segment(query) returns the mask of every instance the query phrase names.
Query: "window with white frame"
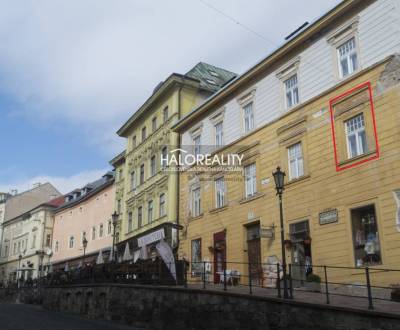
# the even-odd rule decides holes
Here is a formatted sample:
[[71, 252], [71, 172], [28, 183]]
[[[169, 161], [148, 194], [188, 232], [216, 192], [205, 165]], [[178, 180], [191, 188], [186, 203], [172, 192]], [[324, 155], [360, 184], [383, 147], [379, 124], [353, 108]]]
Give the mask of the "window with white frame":
[[140, 184], [143, 184], [145, 179], [145, 169], [144, 164], [141, 164], [140, 169]]
[[224, 177], [221, 177], [215, 180], [215, 196], [216, 208], [223, 207], [225, 204], [225, 182]]
[[217, 123], [216, 123], [214, 127], [215, 131], [215, 145], [216, 147], [220, 147], [223, 146], [223, 122], [221, 121]]
[[148, 203], [148, 223], [151, 223], [153, 220], [153, 202], [151, 199]]
[[163, 168], [167, 167], [168, 163], [167, 147], [163, 147], [161, 151], [161, 167]]
[[350, 119], [345, 122], [348, 157], [351, 158], [361, 155], [367, 152], [367, 142], [366, 137], [364, 115], [360, 114]]
[[141, 228], [142, 226], [143, 214], [143, 210], [141, 205], [138, 209], [138, 228]]
[[285, 86], [286, 104], [286, 108], [290, 108], [298, 104], [299, 102], [299, 98], [298, 83], [297, 74], [295, 74], [289, 78], [284, 82]]
[[194, 150], [194, 155], [200, 155], [201, 153], [201, 136], [200, 134], [198, 135], [193, 138]]
[[154, 156], [152, 156], [150, 162], [150, 168], [151, 176], [154, 176], [156, 173], [156, 157]]
[[165, 203], [166, 204], [165, 198], [165, 194], [163, 192], [161, 195], [160, 193], [159, 200], [159, 213], [160, 217], [164, 216], [166, 213]]
[[69, 248], [73, 248], [74, 246], [74, 236], [70, 236], [69, 241]]
[[135, 171], [132, 171], [131, 174], [130, 180], [131, 190], [135, 190], [136, 186], [136, 182]]
[[96, 228], [94, 225], [92, 228], [92, 240], [95, 240], [96, 238]]
[[398, 191], [394, 191], [394, 195], [396, 202], [397, 206], [396, 213], [395, 219], [396, 217], [396, 225], [397, 231], [399, 231], [400, 233], [400, 190], [396, 190]]
[[251, 102], [249, 103], [243, 107], [244, 123], [244, 132], [247, 133], [253, 130], [254, 128], [254, 117], [253, 102]]
[[304, 175], [304, 166], [302, 148], [301, 142], [300, 142], [293, 145], [288, 148], [288, 159], [289, 175], [289, 179], [291, 180], [296, 179]]
[[99, 238], [102, 238], [104, 233], [104, 227], [102, 223], [99, 225]]
[[128, 232], [131, 232], [133, 229], [133, 216], [132, 212], [129, 212], [128, 215]]
[[337, 48], [339, 71], [340, 77], [343, 78], [351, 74], [356, 71], [357, 71], [358, 67], [358, 59], [357, 54], [356, 41], [354, 37], [347, 41]]
[[256, 194], [257, 192], [256, 170], [256, 165], [257, 164], [253, 163], [248, 165], [244, 167], [245, 183], [245, 197], [247, 198], [252, 196]]
[[191, 194], [191, 213], [193, 217], [199, 216], [201, 213], [201, 200], [200, 187], [195, 187], [197, 188], [192, 189]]

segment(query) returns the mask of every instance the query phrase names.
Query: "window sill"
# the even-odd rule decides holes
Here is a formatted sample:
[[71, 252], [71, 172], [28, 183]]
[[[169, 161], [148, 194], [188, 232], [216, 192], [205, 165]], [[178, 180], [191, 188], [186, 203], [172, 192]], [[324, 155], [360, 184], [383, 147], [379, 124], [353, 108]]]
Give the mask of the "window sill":
[[239, 201], [239, 204], [242, 204], [247, 203], [260, 198], [266, 195], [264, 194], [266, 193], [256, 193], [255, 195], [248, 197], [245, 198]]
[[193, 221], [199, 219], [200, 219], [205, 215], [202, 213], [196, 216], [189, 216], [189, 221]]
[[339, 166], [350, 164], [354, 162], [373, 155], [376, 154], [376, 150], [373, 150], [355, 157], [350, 158], [345, 160], [338, 163]]
[[308, 175], [304, 175], [297, 178], [291, 180], [286, 183], [285, 186], [290, 186], [295, 184], [306, 180], [310, 178], [310, 177], [309, 173]]
[[209, 210], [209, 214], [210, 213], [212, 214], [221, 212], [227, 209], [228, 207], [228, 205], [226, 204], [220, 207], [217, 207]]

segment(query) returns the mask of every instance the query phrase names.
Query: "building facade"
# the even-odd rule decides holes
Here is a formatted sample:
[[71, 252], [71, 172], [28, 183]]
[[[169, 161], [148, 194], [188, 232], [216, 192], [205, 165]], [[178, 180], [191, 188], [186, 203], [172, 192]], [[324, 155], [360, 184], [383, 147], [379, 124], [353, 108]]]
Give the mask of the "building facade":
[[168, 165], [161, 160], [180, 146], [179, 135], [171, 131], [170, 127], [183, 116], [234, 77], [234, 73], [203, 63], [199, 63], [184, 75], [174, 73], [156, 87], [151, 96], [118, 131], [119, 136], [126, 138], [127, 144], [126, 150], [111, 161], [116, 170], [116, 209], [120, 216], [119, 235], [119, 255], [121, 256], [128, 243], [132, 252], [140, 247], [138, 241], [145, 241], [149, 254], [156, 253], [151, 244], [165, 237], [172, 247], [177, 247], [178, 193], [178, 175], [164, 170]]
[[1, 244], [0, 259], [0, 271], [1, 281], [5, 284], [14, 282], [18, 279], [28, 280], [29, 278], [34, 279], [40, 275], [44, 275], [48, 268], [48, 263], [51, 253], [51, 243], [53, 227], [53, 211], [63, 200], [58, 191], [49, 183], [45, 183], [25, 192], [8, 197], [5, 204], [5, 217], [3, 225], [3, 235]]
[[[85, 263], [94, 263], [101, 251], [105, 261], [111, 252], [113, 230], [111, 216], [114, 209], [114, 198], [115, 194], [114, 179], [114, 173], [108, 172], [100, 179], [88, 184], [65, 195], [64, 202], [54, 211], [54, 224], [51, 263], [54, 269], [60, 268], [65, 269], [66, 263], [70, 269], [81, 266]], [[84, 240], [86, 240], [87, 244], [84, 248]]]
[[[291, 39], [259, 63], [230, 83], [172, 127], [182, 134], [182, 145], [193, 146], [186, 151], [197, 153], [196, 145], [213, 146], [212, 155], [237, 154], [242, 157], [240, 171], [214, 170], [210, 167], [204, 172], [189, 166], [180, 174], [180, 224], [184, 227], [181, 233], [179, 255], [191, 261], [192, 275], [200, 274], [202, 270], [200, 262], [212, 262], [208, 270], [214, 281], [218, 282], [223, 268], [238, 270], [242, 274], [250, 274], [253, 280], [264, 284], [267, 271], [262, 263], [282, 262], [278, 202], [272, 173], [279, 165], [286, 173], [286, 183], [283, 198], [285, 244], [288, 262], [292, 264], [294, 276], [303, 279], [310, 271], [323, 276], [323, 265], [354, 268], [330, 270], [331, 278], [356, 283], [365, 281], [364, 266], [398, 269], [400, 240], [399, 214], [400, 200], [400, 160], [398, 152], [400, 145], [398, 122], [400, 94], [399, 78], [400, 74], [400, 3], [392, 0], [372, 1], [344, 1]], [[397, 273], [387, 272], [372, 276], [372, 283], [395, 284], [398, 280]]]

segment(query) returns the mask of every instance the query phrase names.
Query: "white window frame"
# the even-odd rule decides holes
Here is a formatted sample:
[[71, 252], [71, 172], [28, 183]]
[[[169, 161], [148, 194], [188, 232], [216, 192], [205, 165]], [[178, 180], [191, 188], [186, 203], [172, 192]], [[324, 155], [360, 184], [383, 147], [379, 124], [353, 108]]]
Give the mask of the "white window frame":
[[162, 217], [166, 215], [166, 195], [165, 193], [161, 193], [159, 196], [159, 216]]
[[193, 187], [191, 191], [191, 213], [192, 217], [196, 217], [201, 215], [201, 191], [200, 186], [195, 186], [197, 187]]
[[396, 210], [396, 214], [395, 219], [396, 217], [396, 228], [399, 233], [400, 231], [400, 189], [398, 190], [396, 190], [393, 192], [397, 207]]
[[[299, 142], [292, 145], [287, 148], [288, 160], [289, 176], [289, 180], [292, 180], [297, 179], [303, 176], [304, 176], [304, 160], [302, 144], [303, 143]], [[292, 168], [292, 165], [294, 165], [294, 168]]]
[[252, 197], [252, 196], [256, 195], [257, 191], [257, 176], [256, 163], [252, 163], [244, 167], [245, 187], [245, 197], [248, 198]]
[[69, 238], [68, 245], [69, 249], [73, 249], [74, 247], [74, 242], [75, 244], [74, 240], [74, 236], [72, 234]]
[[193, 145], [194, 155], [196, 156], [201, 154], [201, 135], [199, 134], [193, 137]]
[[155, 175], [157, 171], [156, 162], [156, 157], [154, 154], [150, 159], [150, 172], [151, 176], [154, 176]]
[[131, 232], [133, 229], [133, 212], [131, 211], [129, 212], [128, 213], [128, 232]]
[[[343, 42], [336, 48], [338, 65], [339, 73], [340, 78], [345, 78], [350, 76], [359, 70], [359, 56], [357, 46], [357, 40], [354, 35], [352, 37]], [[346, 61], [348, 72], [345, 76], [342, 65], [342, 60]], [[343, 54], [341, 54], [343, 49], [349, 46], [352, 42], [352, 49], [348, 50]], [[355, 54], [355, 67], [352, 58]]]
[[[345, 121], [345, 130], [347, 149], [348, 158], [350, 159], [365, 154], [368, 150], [368, 146], [366, 132], [365, 121], [364, 114], [362, 113]], [[355, 137], [356, 147], [355, 153], [353, 156], [353, 151], [351, 148], [350, 138], [354, 136]], [[353, 127], [359, 123], [354, 121], [358, 118], [361, 118], [362, 127], [356, 127], [353, 129], [350, 127], [350, 123], [353, 123]], [[365, 141], [365, 147], [362, 143], [362, 133], [364, 133]], [[352, 131], [349, 133], [350, 128]]]
[[223, 176], [218, 178], [215, 181], [215, 207], [218, 208], [225, 206], [226, 200], [226, 186], [224, 177]]
[[224, 144], [224, 137], [223, 126], [223, 122], [222, 120], [214, 124], [215, 138], [215, 145], [218, 149], [218, 147], [222, 147]]
[[[254, 110], [254, 102], [252, 101], [247, 103], [243, 106], [243, 121], [244, 133], [246, 134], [254, 130], [255, 129]], [[250, 112], [249, 110], [250, 108]]]
[[153, 200], [149, 200], [151, 201], [148, 201], [148, 207], [147, 211], [148, 217], [148, 223], [150, 223], [154, 221], [154, 205]]
[[[299, 88], [298, 76], [297, 72], [296, 72], [286, 79], [284, 80], [285, 94], [285, 99], [286, 109], [290, 109], [294, 107], [300, 103]], [[289, 94], [290, 96], [290, 103], [289, 100]]]

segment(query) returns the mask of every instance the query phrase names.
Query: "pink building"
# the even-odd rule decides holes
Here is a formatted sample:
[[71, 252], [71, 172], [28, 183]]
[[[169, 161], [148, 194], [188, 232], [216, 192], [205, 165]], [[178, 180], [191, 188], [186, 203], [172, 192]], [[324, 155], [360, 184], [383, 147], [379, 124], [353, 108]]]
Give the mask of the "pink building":
[[[84, 263], [90, 263], [95, 262], [97, 257], [101, 251], [105, 260], [109, 257], [112, 244], [112, 233], [113, 229], [111, 219], [111, 215], [114, 211], [115, 190], [114, 185], [114, 174], [110, 171], [100, 179], [88, 184], [80, 189], [76, 189], [65, 196], [65, 203], [56, 209], [54, 217], [53, 242], [51, 263], [56, 268], [64, 268], [66, 263], [68, 263], [68, 267], [73, 268]], [[85, 250], [83, 243], [85, 237], [87, 244]]]

